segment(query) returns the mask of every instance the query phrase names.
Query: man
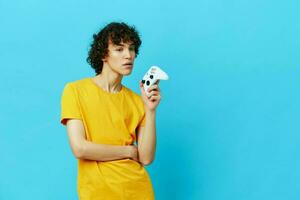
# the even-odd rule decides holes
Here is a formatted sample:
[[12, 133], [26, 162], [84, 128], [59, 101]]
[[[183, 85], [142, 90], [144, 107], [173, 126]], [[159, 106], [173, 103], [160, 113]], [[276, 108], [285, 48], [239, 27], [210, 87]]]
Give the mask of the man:
[[67, 83], [62, 94], [61, 105], [61, 123], [66, 125], [71, 148], [78, 161], [78, 176], [77, 187], [80, 200], [125, 199], [148, 199], [155, 199], [151, 180], [143, 165], [150, 165], [154, 159], [156, 144], [156, 129], [155, 125], [156, 109], [161, 99], [158, 84], [149, 88], [150, 94], [149, 98], [145, 93], [142, 82], [139, 83], [141, 96], [121, 84], [123, 76], [130, 75], [133, 69], [135, 59], [138, 54], [141, 41], [136, 29], [124, 23], [113, 22], [104, 27], [100, 32], [94, 35], [87, 61], [96, 72], [96, 76]]

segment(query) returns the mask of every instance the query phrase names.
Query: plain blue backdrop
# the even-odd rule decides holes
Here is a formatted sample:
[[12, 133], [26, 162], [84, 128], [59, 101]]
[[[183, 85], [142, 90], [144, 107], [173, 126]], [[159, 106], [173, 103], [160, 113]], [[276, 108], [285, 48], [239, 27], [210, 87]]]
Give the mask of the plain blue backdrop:
[[148, 1], [124, 1], [118, 0], [100, 1], [0, 0], [0, 89], [1, 93], [0, 138], [0, 200], [66, 200], [77, 199], [76, 188], [77, 163], [71, 152], [65, 128], [59, 123], [61, 93], [66, 82], [94, 76], [94, 72], [85, 61], [92, 35], [110, 21], [123, 21], [136, 26], [140, 33], [143, 43], [132, 74], [124, 79], [124, 84], [139, 93], [138, 82], [150, 65], [159, 65], [169, 74], [170, 80], [161, 82], [163, 98], [157, 112], [158, 145], [154, 163], [147, 168], [152, 180], [157, 200], [177, 199], [182, 200], [293, 200], [300, 199], [300, 162], [299, 158], [300, 146], [300, 44], [299, 1], [253, 0]]

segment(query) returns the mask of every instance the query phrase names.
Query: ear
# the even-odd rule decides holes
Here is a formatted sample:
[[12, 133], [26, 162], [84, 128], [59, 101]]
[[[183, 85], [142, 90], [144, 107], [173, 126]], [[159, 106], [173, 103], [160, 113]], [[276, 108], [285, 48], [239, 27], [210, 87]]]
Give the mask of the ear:
[[103, 63], [106, 62], [107, 62], [108, 54], [102, 58], [101, 59]]

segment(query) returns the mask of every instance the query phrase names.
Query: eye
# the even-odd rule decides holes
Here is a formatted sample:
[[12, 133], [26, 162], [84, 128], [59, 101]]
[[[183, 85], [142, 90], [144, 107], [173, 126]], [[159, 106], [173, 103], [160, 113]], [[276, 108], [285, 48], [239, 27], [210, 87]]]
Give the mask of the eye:
[[135, 47], [130, 47], [129, 51], [130, 50], [131, 51], [135, 51]]
[[122, 51], [124, 49], [122, 48], [117, 48], [116, 51]]

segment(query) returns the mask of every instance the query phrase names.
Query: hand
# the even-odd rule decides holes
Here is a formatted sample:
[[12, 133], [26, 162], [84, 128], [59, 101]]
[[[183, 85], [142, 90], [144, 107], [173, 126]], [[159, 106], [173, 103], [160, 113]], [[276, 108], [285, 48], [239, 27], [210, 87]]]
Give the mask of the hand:
[[128, 147], [128, 156], [129, 158], [138, 162], [139, 162], [138, 155], [138, 149], [135, 145], [126, 146]]
[[148, 88], [149, 96], [149, 98], [146, 94], [144, 90], [142, 81], [140, 81], [140, 88], [142, 96], [143, 101], [145, 106], [145, 109], [151, 111], [155, 111], [161, 99], [160, 90], [158, 85], [159, 81], [155, 84]]

